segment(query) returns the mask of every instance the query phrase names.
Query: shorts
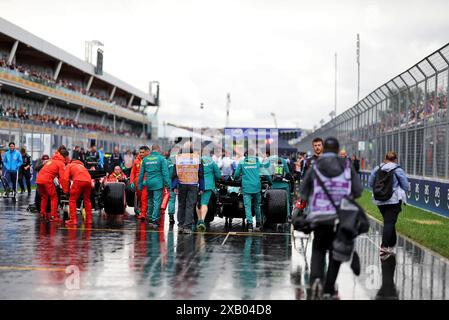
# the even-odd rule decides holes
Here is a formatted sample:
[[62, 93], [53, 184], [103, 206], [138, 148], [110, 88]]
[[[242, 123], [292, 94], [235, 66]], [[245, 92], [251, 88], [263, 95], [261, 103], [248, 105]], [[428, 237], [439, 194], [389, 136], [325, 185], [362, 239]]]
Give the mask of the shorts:
[[203, 205], [207, 206], [208, 205], [212, 194], [212, 190], [205, 190], [201, 196], [200, 197], [199, 205]]

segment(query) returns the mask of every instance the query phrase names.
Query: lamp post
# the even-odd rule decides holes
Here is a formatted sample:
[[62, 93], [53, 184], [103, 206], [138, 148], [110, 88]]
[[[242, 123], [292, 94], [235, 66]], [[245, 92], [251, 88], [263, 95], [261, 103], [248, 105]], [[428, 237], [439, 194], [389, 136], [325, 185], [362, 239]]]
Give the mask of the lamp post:
[[270, 114], [273, 118], [275, 126], [275, 128], [278, 128], [276, 116], [274, 112], [271, 112]]

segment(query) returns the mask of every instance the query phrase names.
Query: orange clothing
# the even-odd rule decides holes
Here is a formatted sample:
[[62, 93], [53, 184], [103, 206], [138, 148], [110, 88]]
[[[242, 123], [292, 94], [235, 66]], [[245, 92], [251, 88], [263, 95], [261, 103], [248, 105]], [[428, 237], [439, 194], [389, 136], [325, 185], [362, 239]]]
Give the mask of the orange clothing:
[[78, 160], [74, 160], [69, 164], [67, 165], [64, 173], [62, 177], [61, 182], [63, 190], [65, 193], [69, 193], [69, 184], [70, 180], [75, 181], [86, 182], [91, 183], [92, 179], [88, 171], [82, 162]]
[[107, 176], [106, 181], [109, 182], [122, 182], [126, 179], [126, 175], [122, 172], [121, 173], [117, 175], [113, 172]]
[[65, 158], [57, 151], [50, 160], [48, 160], [39, 172], [36, 178], [36, 184], [42, 184], [53, 183], [54, 178], [60, 178], [64, 175], [65, 163]]
[[140, 171], [142, 160], [142, 159], [139, 154], [134, 161], [132, 167], [130, 175], [130, 183], [134, 183], [137, 187], [138, 183], [138, 179]]

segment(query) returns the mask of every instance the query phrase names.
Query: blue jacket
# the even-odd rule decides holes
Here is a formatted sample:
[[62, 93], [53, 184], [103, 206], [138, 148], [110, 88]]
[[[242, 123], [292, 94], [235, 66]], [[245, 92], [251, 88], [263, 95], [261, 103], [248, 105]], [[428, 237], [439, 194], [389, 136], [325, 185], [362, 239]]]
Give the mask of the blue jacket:
[[104, 152], [100, 150], [98, 151], [99, 157], [99, 161], [100, 159], [99, 164], [102, 169], [104, 166]]
[[9, 149], [4, 155], [3, 162], [3, 167], [6, 171], [13, 172], [18, 171], [19, 169], [23, 163], [22, 157], [19, 151], [15, 150], [12, 153]]
[[373, 200], [376, 205], [397, 204], [401, 199], [404, 203], [406, 201], [405, 192], [409, 192], [409, 183], [406, 175], [403, 169], [399, 167], [396, 163], [389, 163], [383, 164], [380, 166], [378, 166], [371, 172], [368, 183], [371, 188], [374, 187], [376, 172], [380, 169], [384, 171], [389, 171], [395, 168], [397, 169], [394, 171], [393, 180], [393, 189], [394, 191], [392, 196], [389, 200], [385, 201], [381, 201]]

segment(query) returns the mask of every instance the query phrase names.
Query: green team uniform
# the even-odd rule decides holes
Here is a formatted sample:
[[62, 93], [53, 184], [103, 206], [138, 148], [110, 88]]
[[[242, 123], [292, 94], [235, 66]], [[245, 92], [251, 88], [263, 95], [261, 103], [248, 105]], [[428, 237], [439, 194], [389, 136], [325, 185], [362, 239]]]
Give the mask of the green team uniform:
[[256, 217], [256, 222], [260, 224], [262, 220], [261, 213], [261, 191], [260, 170], [262, 166], [260, 162], [257, 157], [253, 156], [248, 156], [243, 159], [238, 165], [236, 170], [234, 174], [234, 179], [238, 179], [242, 175], [242, 188], [243, 196], [246, 218], [247, 223], [252, 223], [252, 210], [251, 212], [252, 205], [254, 205]]
[[159, 153], [154, 150], [151, 154], [143, 159], [139, 175], [138, 184], [138, 189], [142, 191], [144, 175], [146, 174], [146, 184], [148, 195], [148, 215], [152, 221], [157, 222], [160, 217], [160, 208], [162, 203], [163, 187], [170, 188], [170, 182], [167, 162], [165, 158]]
[[[168, 205], [168, 214], [170, 215], [174, 215], [175, 213], [176, 193], [172, 190], [170, 188], [170, 197]], [[169, 174], [170, 182], [173, 176], [175, 163], [175, 155], [170, 155], [170, 156], [167, 160]]]
[[[290, 186], [289, 182], [281, 181], [276, 181], [276, 176], [285, 177], [285, 175], [290, 173], [289, 167], [286, 160], [275, 155], [276, 156], [270, 156], [269, 159], [270, 165], [271, 163], [270, 171], [274, 178], [272, 182], [272, 188], [275, 189], [285, 190], [287, 194], [287, 213], [290, 217]], [[280, 158], [281, 162], [282, 163], [278, 163]]]
[[209, 204], [210, 198], [216, 187], [215, 180], [221, 178], [221, 172], [217, 165], [210, 156], [204, 156], [202, 157], [204, 172], [204, 181], [205, 185], [203, 194], [201, 195], [201, 199], [200, 204], [206, 206]]

